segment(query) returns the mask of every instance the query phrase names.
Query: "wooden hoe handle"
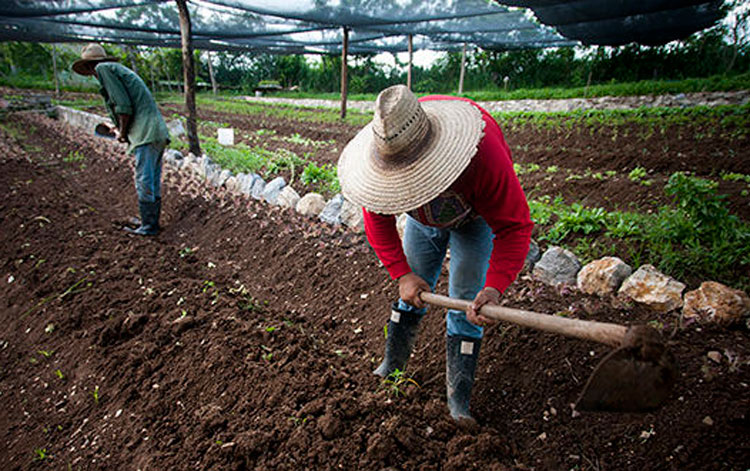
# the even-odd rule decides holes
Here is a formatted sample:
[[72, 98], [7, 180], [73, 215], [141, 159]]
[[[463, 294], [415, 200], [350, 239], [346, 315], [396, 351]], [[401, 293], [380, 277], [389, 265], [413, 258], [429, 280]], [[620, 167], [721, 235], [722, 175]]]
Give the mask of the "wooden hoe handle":
[[[479, 311], [482, 315], [496, 320], [508, 322], [535, 329], [605, 344], [614, 347], [620, 347], [628, 327], [617, 324], [579, 320], [493, 305], [485, 305]], [[470, 301], [456, 299], [431, 293], [424, 292], [419, 295], [423, 301], [437, 306], [464, 311], [471, 305]]]

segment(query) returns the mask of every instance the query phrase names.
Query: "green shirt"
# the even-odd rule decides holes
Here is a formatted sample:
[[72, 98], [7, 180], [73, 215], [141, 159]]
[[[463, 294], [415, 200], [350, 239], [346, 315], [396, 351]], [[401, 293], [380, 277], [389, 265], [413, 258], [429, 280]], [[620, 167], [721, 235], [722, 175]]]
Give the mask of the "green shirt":
[[131, 116], [131, 121], [127, 136], [130, 144], [127, 152], [132, 153], [134, 148], [141, 145], [153, 143], [167, 143], [169, 139], [168, 131], [163, 118], [149, 90], [141, 78], [135, 73], [126, 67], [116, 62], [102, 62], [95, 67], [97, 77], [101, 85], [100, 92], [104, 98], [109, 113], [116, 126], [119, 126], [119, 120], [117, 115], [126, 114]]

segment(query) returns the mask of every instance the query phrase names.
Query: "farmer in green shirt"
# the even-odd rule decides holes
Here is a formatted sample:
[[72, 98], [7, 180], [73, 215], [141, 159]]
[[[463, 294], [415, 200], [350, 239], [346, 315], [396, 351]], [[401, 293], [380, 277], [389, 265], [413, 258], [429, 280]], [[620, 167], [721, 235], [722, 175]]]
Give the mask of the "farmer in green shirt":
[[100, 90], [111, 118], [117, 127], [113, 130], [120, 142], [129, 143], [128, 152], [135, 155], [135, 184], [138, 196], [140, 215], [140, 227], [135, 229], [124, 227], [130, 232], [141, 235], [154, 235], [158, 233], [161, 204], [161, 182], [162, 156], [169, 139], [166, 125], [150, 92], [141, 78], [128, 68], [116, 62], [117, 58], [108, 56], [99, 44], [89, 44], [83, 48], [81, 58], [73, 64], [72, 69], [79, 74], [86, 76], [95, 76], [101, 85]]

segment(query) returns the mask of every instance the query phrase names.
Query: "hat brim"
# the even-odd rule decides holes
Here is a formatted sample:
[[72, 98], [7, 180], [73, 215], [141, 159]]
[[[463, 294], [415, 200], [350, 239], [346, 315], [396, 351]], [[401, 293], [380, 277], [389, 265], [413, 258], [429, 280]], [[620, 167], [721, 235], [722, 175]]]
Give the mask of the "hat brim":
[[92, 62], [96, 63], [105, 62], [116, 62], [120, 59], [110, 56], [105, 57], [97, 59], [79, 59], [75, 61], [71, 67], [73, 71], [81, 75], [85, 75], [85, 65]]
[[466, 168], [476, 153], [478, 144], [483, 136], [485, 122], [479, 109], [468, 102], [457, 100], [433, 100], [420, 103], [431, 124], [431, 139], [408, 166], [397, 168], [386, 168], [375, 163], [375, 150], [371, 123], [365, 126], [345, 147], [338, 161], [338, 175], [343, 195], [349, 200], [364, 207], [369, 211], [381, 214], [397, 214], [415, 209], [430, 201], [449, 188]]

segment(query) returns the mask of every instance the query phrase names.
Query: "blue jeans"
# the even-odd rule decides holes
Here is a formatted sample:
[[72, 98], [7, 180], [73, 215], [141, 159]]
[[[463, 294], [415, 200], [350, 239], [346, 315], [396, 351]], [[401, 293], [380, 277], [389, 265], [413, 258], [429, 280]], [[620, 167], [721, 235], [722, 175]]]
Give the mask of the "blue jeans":
[[150, 143], [135, 147], [134, 151], [135, 159], [135, 185], [139, 202], [152, 203], [161, 198], [161, 188], [162, 156], [167, 143]]
[[[449, 273], [449, 293], [451, 297], [467, 300], [473, 300], [484, 285], [494, 238], [492, 230], [480, 216], [456, 228], [442, 229], [426, 226], [407, 215], [403, 244], [408, 263], [414, 273], [421, 277], [434, 289], [439, 276], [448, 245], [451, 249], [451, 255]], [[469, 322], [464, 312], [449, 309], [446, 320], [446, 329], [449, 336], [463, 336], [473, 338], [482, 338], [483, 328]], [[426, 314], [426, 309], [418, 309], [399, 299], [399, 308], [422, 315]]]

